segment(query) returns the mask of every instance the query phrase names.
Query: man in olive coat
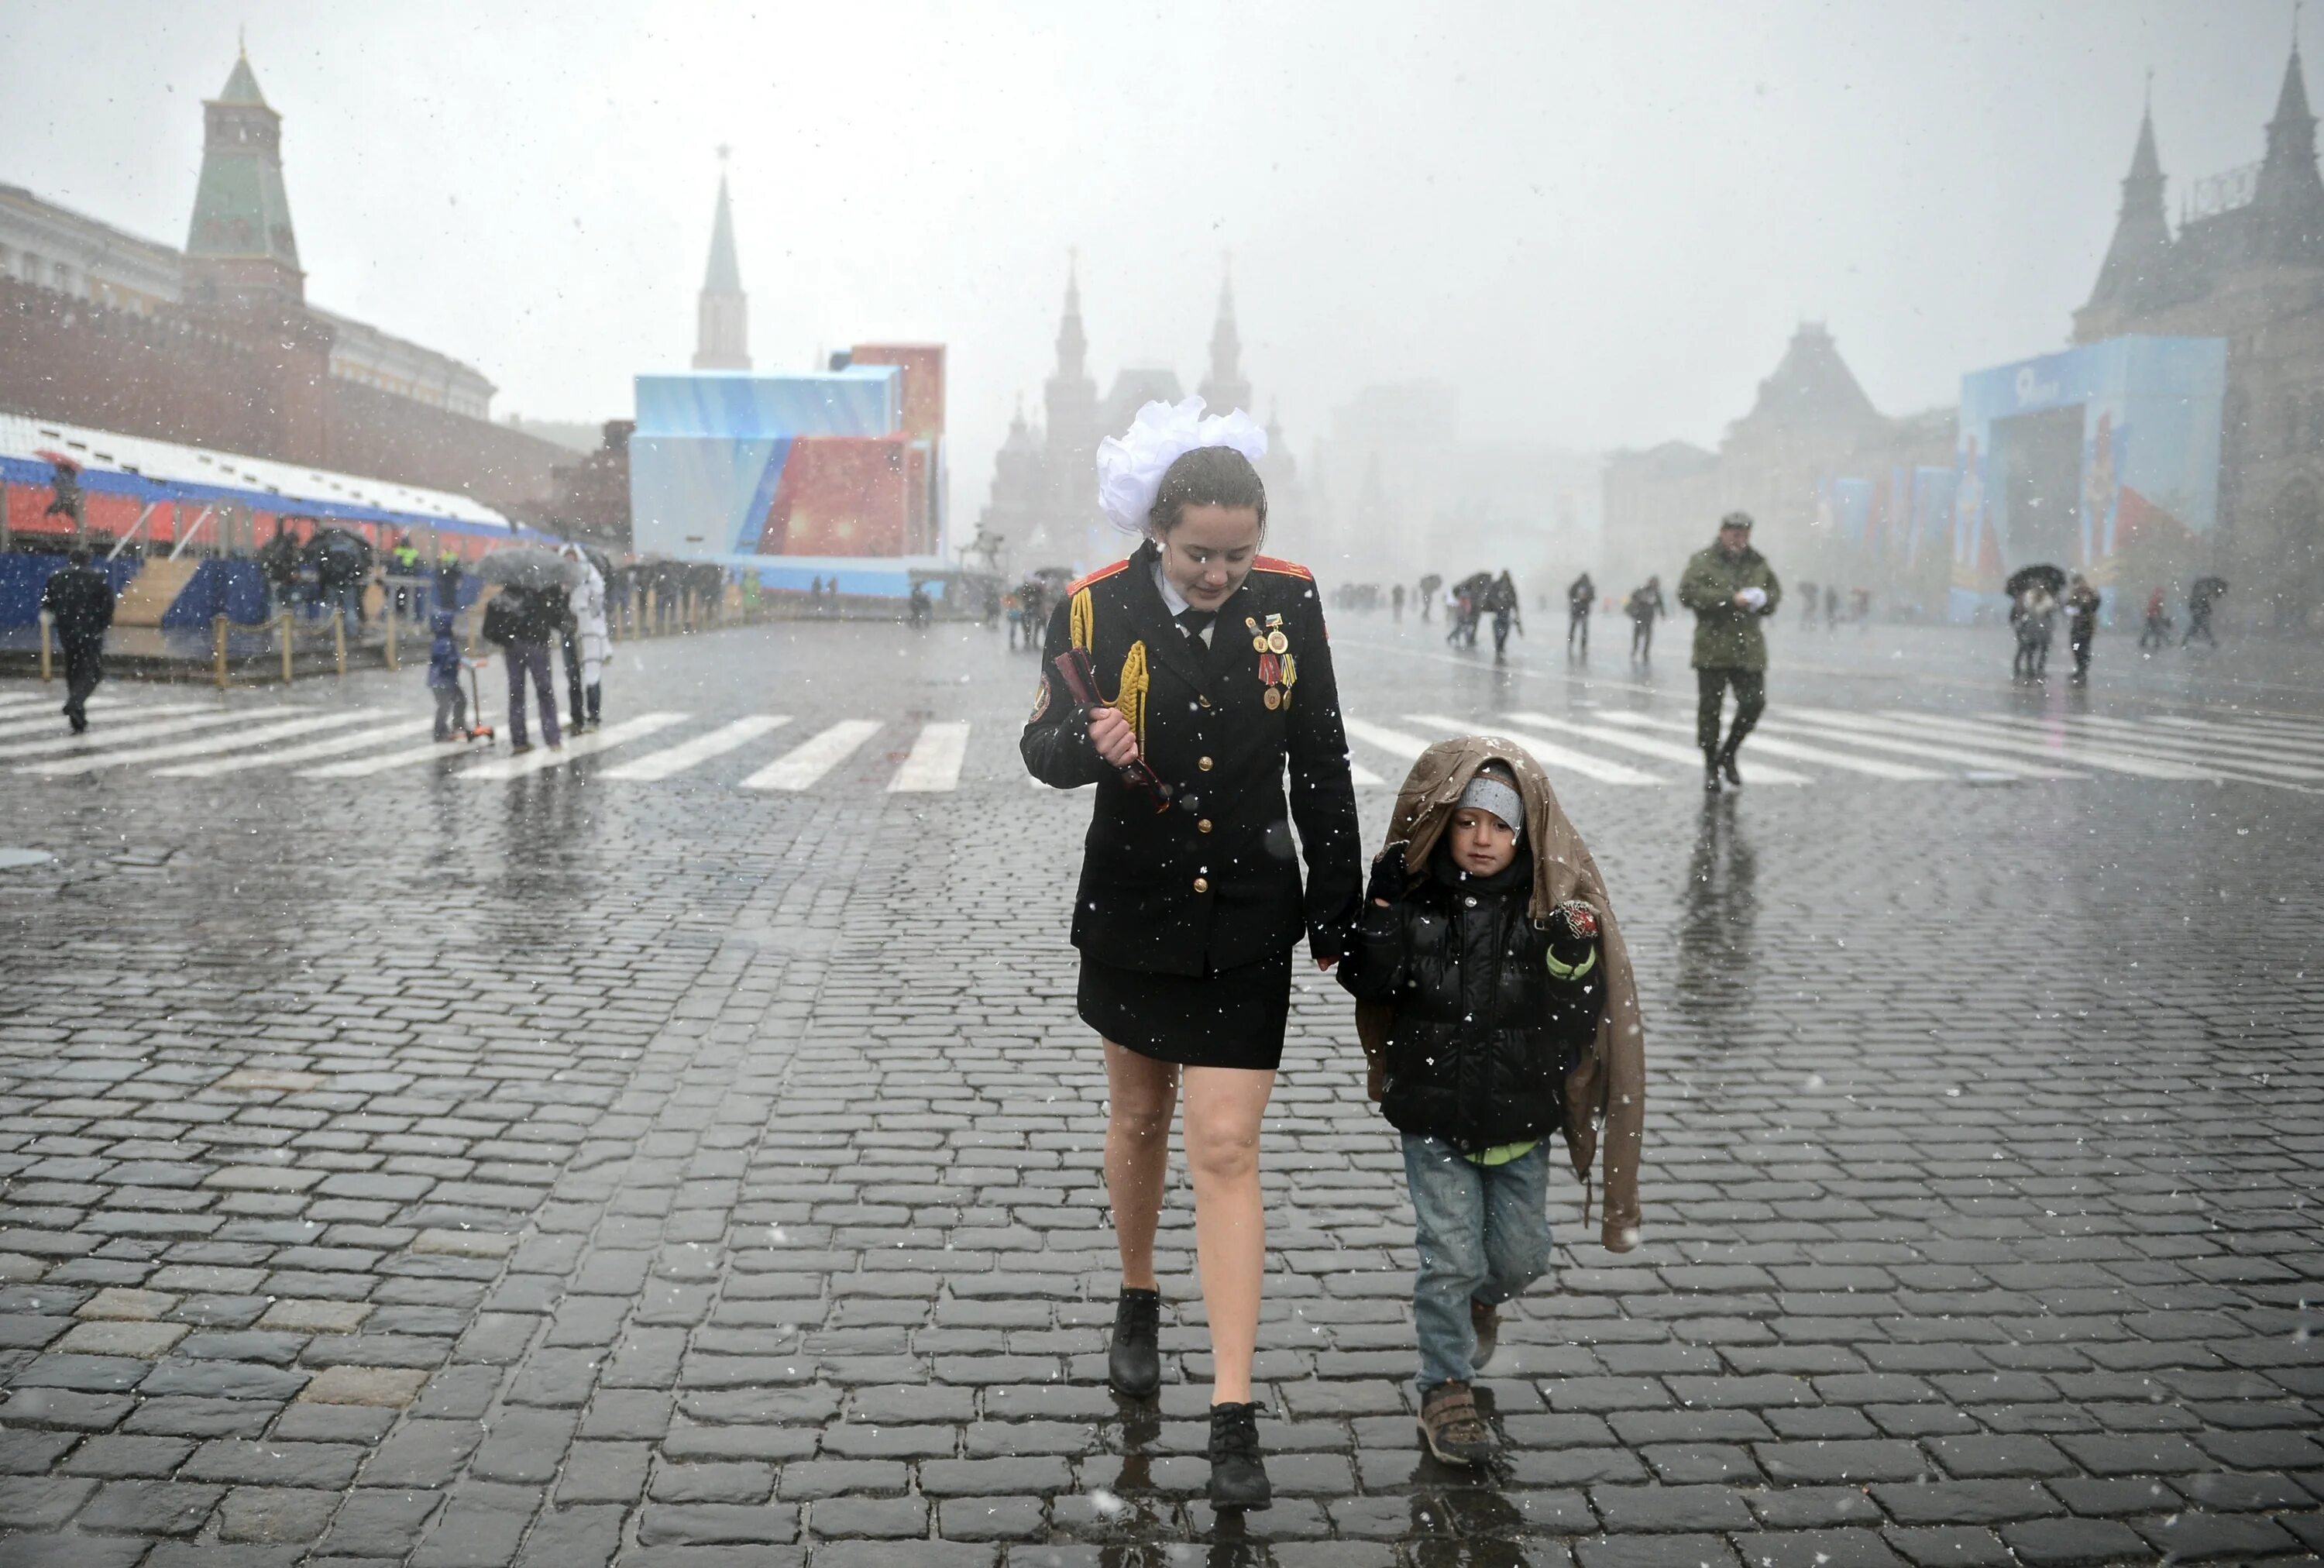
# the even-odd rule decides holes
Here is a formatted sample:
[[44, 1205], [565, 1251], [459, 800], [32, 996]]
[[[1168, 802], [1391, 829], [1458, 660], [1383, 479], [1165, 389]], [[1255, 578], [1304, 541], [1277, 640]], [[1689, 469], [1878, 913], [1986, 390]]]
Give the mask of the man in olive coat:
[[[1782, 595], [1778, 580], [1766, 559], [1749, 545], [1753, 520], [1746, 512], [1733, 512], [1721, 518], [1717, 543], [1696, 553], [1689, 561], [1678, 587], [1678, 600], [1698, 617], [1691, 660], [1699, 678], [1698, 739], [1705, 759], [1705, 791], [1718, 794], [1723, 783], [1741, 786], [1735, 753], [1764, 711], [1766, 650], [1761, 622], [1775, 613]], [[1722, 742], [1720, 733], [1723, 700], [1729, 686], [1737, 697], [1734, 719]]]

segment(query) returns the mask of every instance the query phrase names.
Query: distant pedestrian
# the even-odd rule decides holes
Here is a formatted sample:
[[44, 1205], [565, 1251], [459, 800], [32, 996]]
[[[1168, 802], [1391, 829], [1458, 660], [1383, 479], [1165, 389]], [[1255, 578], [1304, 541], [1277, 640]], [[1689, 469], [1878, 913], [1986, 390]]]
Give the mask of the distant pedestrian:
[[462, 558], [457, 551], [447, 546], [439, 550], [434, 571], [436, 608], [438, 612], [457, 614], [460, 610], [464, 571]]
[[2145, 607], [2144, 623], [2138, 647], [2143, 653], [2169, 646], [2169, 637], [2173, 626], [2173, 619], [2169, 613], [2165, 590], [2158, 586], [2152, 590]]
[[438, 742], [453, 740], [467, 728], [466, 700], [462, 682], [462, 658], [454, 630], [454, 615], [439, 609], [431, 619], [432, 638], [426, 683], [435, 700], [433, 739]]
[[482, 629], [484, 639], [502, 647], [507, 669], [509, 724], [512, 753], [530, 752], [525, 709], [525, 685], [529, 678], [534, 688], [543, 739], [551, 751], [562, 749], [550, 663], [550, 646], [558, 633], [559, 613], [553, 588], [538, 594], [518, 587], [504, 587], [488, 604]]
[[1512, 627], [1522, 636], [1521, 598], [1509, 572], [1506, 568], [1487, 590], [1489, 605], [1493, 618], [1493, 632], [1496, 660], [1506, 659], [1506, 647]]
[[916, 579], [911, 582], [908, 596], [908, 621], [914, 630], [925, 630], [929, 623], [932, 614], [932, 603], [924, 583]]
[[[1698, 676], [1698, 742], [1705, 760], [1705, 791], [1718, 794], [1723, 784], [1742, 785], [1735, 759], [1740, 744], [1758, 721], [1766, 706], [1766, 647], [1761, 622], [1775, 613], [1781, 598], [1780, 584], [1767, 561], [1749, 545], [1753, 519], [1738, 510], [1720, 519], [1717, 542], [1693, 555], [1683, 574], [1676, 596], [1698, 616], [1691, 661]], [[1720, 730], [1725, 693], [1731, 687], [1736, 699], [1735, 715], [1722, 742]]]
[[576, 561], [585, 574], [582, 580], [569, 588], [567, 599], [579, 683], [571, 705], [574, 730], [596, 729], [601, 725], [603, 669], [612, 658], [607, 615], [605, 582], [600, 569], [576, 547], [567, 547], [567, 558]]
[[68, 552], [67, 565], [51, 575], [42, 588], [39, 607], [49, 614], [66, 668], [67, 696], [60, 711], [76, 735], [87, 730], [86, 705], [102, 677], [103, 641], [115, 616], [116, 595], [107, 576], [92, 566], [89, 549], [77, 546]]
[[1840, 623], [1840, 593], [1836, 586], [1826, 586], [1823, 591], [1823, 604], [1826, 631], [1835, 631]]
[[1800, 592], [1803, 607], [1803, 629], [1812, 630], [1816, 624], [1821, 601], [1817, 585], [1811, 581], [1804, 581], [1801, 584]]
[[2013, 611], [2015, 653], [2013, 664], [2013, 678], [2038, 681], [2046, 678], [2046, 658], [2053, 638], [2057, 601], [2043, 584], [2032, 581], [2021, 590]]
[[1367, 1093], [1398, 1132], [1416, 1229], [1418, 1268], [1414, 1286], [1421, 1436], [1437, 1460], [1472, 1466], [1489, 1458], [1494, 1438], [1476, 1404], [1472, 1383], [1497, 1347], [1500, 1308], [1549, 1270], [1553, 1243], [1546, 1206], [1553, 1134], [1562, 1131], [1574, 1167], [1587, 1181], [1602, 1119], [1606, 1177], [1602, 1244], [1619, 1253], [1638, 1241], [1637, 1173], [1645, 1097], [1645, 1045], [1631, 968], [1599, 872], [1535, 760], [1510, 742], [1475, 736], [1436, 743], [1422, 754], [1405, 783], [1340, 971], [1341, 984], [1359, 1001], [1357, 1024], [1370, 1067]]
[[1392, 613], [1392, 622], [1397, 624], [1400, 624], [1406, 600], [1406, 589], [1403, 584], [1399, 583], [1393, 586], [1391, 596]]
[[426, 620], [427, 587], [420, 552], [407, 531], [400, 532], [389, 552], [387, 570], [392, 595], [392, 609], [388, 613], [418, 622]]
[[1578, 634], [1580, 653], [1586, 659], [1588, 653], [1590, 622], [1594, 606], [1597, 588], [1586, 569], [1569, 586], [1567, 592], [1569, 616], [1567, 648], [1570, 652], [1574, 650]]
[[1658, 576], [1650, 576], [1645, 584], [1634, 591], [1624, 607], [1634, 625], [1630, 653], [1632, 659], [1650, 661], [1655, 621], [1668, 612], [1660, 586]]
[[2101, 595], [2080, 574], [2073, 575], [2064, 603], [2070, 648], [2073, 663], [2072, 682], [2077, 685], [2087, 685], [2093, 651], [2093, 643], [2102, 604]]
[[278, 518], [272, 537], [257, 552], [259, 566], [269, 590], [272, 613], [278, 615], [290, 612], [295, 607], [301, 565], [301, 551], [287, 522]]
[[2209, 646], [2216, 649], [2218, 644], [2211, 628], [2211, 620], [2217, 598], [2226, 591], [2226, 584], [2217, 577], [2203, 577], [2197, 580], [2190, 588], [2188, 601], [2189, 624], [2180, 644], [2183, 648], [2189, 645], [2199, 636]]

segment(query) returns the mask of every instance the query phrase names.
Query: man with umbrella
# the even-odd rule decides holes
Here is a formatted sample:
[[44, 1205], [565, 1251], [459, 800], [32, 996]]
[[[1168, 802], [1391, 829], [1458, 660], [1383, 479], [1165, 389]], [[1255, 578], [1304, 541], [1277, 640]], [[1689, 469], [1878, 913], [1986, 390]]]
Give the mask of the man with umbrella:
[[2196, 579], [2190, 588], [2189, 605], [2189, 625], [2181, 641], [2181, 648], [2187, 647], [2199, 634], [2209, 647], [2216, 649], [2218, 644], [2210, 625], [2211, 615], [2217, 600], [2227, 591], [2228, 585], [2224, 578], [2215, 576], [2205, 576]]
[[2015, 641], [2013, 678], [2040, 680], [2046, 676], [2046, 656], [2052, 640], [2059, 595], [2066, 589], [2066, 574], [2054, 565], [2038, 564], [2021, 567], [2007, 579], [2005, 587], [2012, 601], [2010, 615]]
[[480, 561], [477, 575], [483, 581], [504, 587], [487, 608], [481, 634], [502, 648], [507, 669], [512, 752], [530, 752], [524, 705], [526, 679], [530, 677], [536, 696], [543, 739], [552, 752], [562, 748], [549, 649], [558, 637], [571, 586], [586, 580], [586, 567], [540, 545], [521, 545], [495, 551]]

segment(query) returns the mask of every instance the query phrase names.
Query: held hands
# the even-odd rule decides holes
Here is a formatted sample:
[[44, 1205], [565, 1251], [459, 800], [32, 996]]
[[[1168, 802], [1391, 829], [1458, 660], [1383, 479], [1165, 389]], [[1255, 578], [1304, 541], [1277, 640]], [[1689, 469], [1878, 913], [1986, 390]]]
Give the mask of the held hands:
[[1109, 706], [1096, 706], [1089, 710], [1089, 733], [1093, 745], [1102, 761], [1114, 767], [1121, 767], [1138, 760], [1139, 751], [1135, 733], [1126, 718], [1117, 710]]

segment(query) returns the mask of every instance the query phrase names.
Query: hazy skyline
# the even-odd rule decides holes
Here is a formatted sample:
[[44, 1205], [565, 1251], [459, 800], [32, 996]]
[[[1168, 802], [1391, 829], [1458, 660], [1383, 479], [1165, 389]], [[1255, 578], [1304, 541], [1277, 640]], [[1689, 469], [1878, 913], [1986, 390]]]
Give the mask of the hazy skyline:
[[721, 5], [592, 14], [541, 6], [131, 5], [19, 2], [0, 17], [0, 45], [29, 69], [0, 99], [0, 179], [149, 238], [182, 245], [201, 146], [199, 100], [222, 86], [244, 25], [254, 69], [283, 125], [286, 177], [312, 301], [466, 360], [500, 385], [494, 413], [583, 420], [629, 415], [631, 374], [687, 362], [718, 172], [714, 148], [726, 143], [757, 365], [803, 370], [821, 349], [881, 337], [948, 343], [955, 515], [973, 519], [1017, 393], [1037, 418], [1071, 247], [1078, 247], [1093, 374], [1167, 363], [1191, 389], [1203, 374], [1224, 251], [1232, 251], [1246, 374], [1304, 456], [1337, 405], [1364, 383], [1434, 376], [1459, 388], [1464, 432], [1597, 449], [1679, 438], [1714, 444], [1803, 318], [1825, 320], [1875, 402], [1892, 414], [1951, 402], [1962, 371], [2057, 347], [2098, 270], [2132, 150], [2147, 68], [2173, 217], [2191, 180], [2258, 159], [2292, 36], [2289, 4], [1582, 8], [1187, 5], [1131, 17], [1067, 6], [840, 8], [782, 17]]

